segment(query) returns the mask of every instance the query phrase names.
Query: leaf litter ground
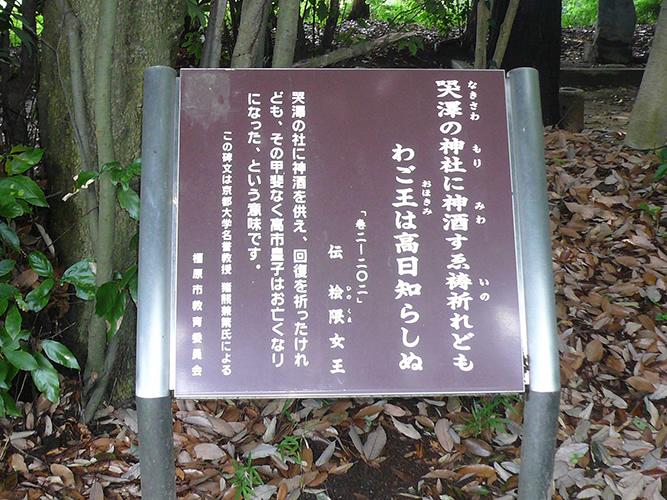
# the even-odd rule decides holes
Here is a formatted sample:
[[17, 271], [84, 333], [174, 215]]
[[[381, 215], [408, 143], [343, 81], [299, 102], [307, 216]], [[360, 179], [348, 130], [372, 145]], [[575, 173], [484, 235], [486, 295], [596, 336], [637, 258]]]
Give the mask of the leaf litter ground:
[[[667, 182], [652, 179], [658, 164], [658, 156], [625, 149], [621, 143], [636, 89], [599, 89], [587, 92], [587, 129], [578, 134], [555, 130], [545, 131], [561, 366], [562, 392], [554, 479], [555, 499], [667, 499], [667, 248]], [[220, 401], [175, 401], [174, 406], [174, 442], [176, 453], [176, 479], [179, 499], [234, 499], [235, 459], [241, 470], [250, 462], [265, 484], [253, 488], [257, 499], [352, 500], [515, 498], [520, 460], [522, 399], [507, 399], [477, 430], [471, 428], [475, 398], [383, 399]], [[77, 381], [66, 381], [57, 406], [41, 397], [31, 403], [20, 403], [25, 419], [0, 419], [0, 499], [140, 499], [135, 410], [106, 408], [93, 426], [79, 424], [80, 394]]]

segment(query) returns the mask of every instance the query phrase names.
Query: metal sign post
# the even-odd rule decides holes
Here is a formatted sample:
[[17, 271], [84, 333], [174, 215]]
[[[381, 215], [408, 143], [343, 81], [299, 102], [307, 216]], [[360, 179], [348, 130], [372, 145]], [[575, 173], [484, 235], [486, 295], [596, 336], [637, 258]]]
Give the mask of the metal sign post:
[[518, 234], [524, 294], [530, 377], [530, 386], [524, 412], [524, 426], [519, 483], [519, 499], [526, 500], [551, 498], [551, 492], [558, 422], [560, 394], [560, 381], [552, 259], [550, 221], [548, 209], [547, 187], [538, 74], [533, 68], [519, 68], [509, 72], [510, 125], [513, 173], [517, 207]]
[[358, 395], [475, 394], [524, 392], [529, 378], [520, 479], [520, 499], [547, 499], [552, 477], [559, 395], [558, 358], [543, 144], [536, 71], [522, 68], [505, 75], [500, 71], [402, 70], [184, 70], [178, 84], [173, 69], [149, 68], [145, 87], [137, 358], [137, 394], [143, 498], [175, 498], [170, 389], [179, 397], [344, 397]]
[[143, 499], [167, 500], [176, 498], [174, 453], [172, 427], [172, 399], [169, 384], [170, 346], [172, 298], [172, 234], [175, 151], [176, 72], [168, 67], [152, 67], [145, 72], [142, 142], [142, 169], [139, 256], [137, 337], [136, 388], [139, 434], [142, 495]]

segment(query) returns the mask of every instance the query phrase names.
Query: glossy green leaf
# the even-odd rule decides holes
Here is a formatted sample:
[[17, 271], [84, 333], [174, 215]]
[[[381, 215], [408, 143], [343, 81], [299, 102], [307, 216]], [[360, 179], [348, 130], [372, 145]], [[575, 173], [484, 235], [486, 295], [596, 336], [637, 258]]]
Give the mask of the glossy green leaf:
[[59, 382], [58, 373], [48, 359], [40, 353], [35, 353], [35, 358], [38, 364], [38, 368], [30, 372], [36, 387], [42, 392], [43, 392], [49, 401], [56, 403], [59, 395]]
[[91, 171], [86, 171], [79, 174], [74, 178], [76, 187], [77, 189], [81, 189], [85, 187], [87, 188], [90, 184], [91, 180], [96, 180], [99, 176], [98, 172]]
[[4, 416], [8, 415], [16, 417], [20, 417], [22, 416], [21, 412], [17, 408], [14, 400], [9, 393], [5, 390], [0, 390], [0, 416], [4, 417]]
[[117, 162], [113, 162], [105, 163], [100, 169], [100, 176], [108, 171], [112, 171], [116, 170], [120, 167], [120, 163], [116, 161]]
[[125, 170], [132, 176], [140, 176], [141, 174], [141, 168], [142, 162], [141, 158], [137, 158], [134, 162], [127, 166]]
[[12, 271], [15, 266], [16, 262], [15, 261], [10, 259], [8, 259], [0, 261], [0, 277], [4, 276], [8, 274]]
[[21, 370], [26, 371], [31, 371], [37, 369], [38, 367], [37, 361], [35, 359], [30, 353], [24, 351], [18, 350], [9, 351], [3, 350], [3, 354], [9, 363], [15, 367]]
[[1, 389], [3, 383], [6, 381], [8, 373], [8, 367], [6, 362], [4, 359], [0, 358], [0, 387]]
[[17, 338], [21, 330], [22, 317], [20, 312], [16, 306], [12, 306], [7, 313], [5, 320], [5, 328], [10, 337], [13, 339]]
[[140, 210], [140, 200], [138, 194], [133, 189], [128, 186], [119, 185], [117, 191], [117, 195], [119, 203], [129, 214], [134, 220], [139, 220]]
[[120, 283], [120, 288], [124, 289], [125, 288], [127, 287], [129, 283], [137, 273], [139, 267], [135, 264], [126, 270], [125, 274], [124, 274]]
[[40, 343], [44, 352], [49, 359], [68, 368], [76, 369], [80, 369], [78, 362], [74, 356], [68, 348], [59, 342], [49, 340], [45, 340]]
[[666, 174], [667, 176], [667, 163], [666, 163], [659, 166], [654, 175], [654, 179], [658, 180], [662, 179]]
[[49, 278], [54, 278], [54, 273], [52, 265], [48, 258], [40, 252], [35, 251], [30, 253], [28, 257], [29, 262], [30, 266], [39, 276]]
[[13, 286], [5, 283], [0, 283], [0, 301], [8, 300], [19, 295], [19, 291]]
[[37, 206], [48, 207], [44, 194], [37, 184], [30, 178], [26, 176], [15, 176], [7, 178], [0, 179], [0, 193], [8, 193], [18, 199], [22, 199], [31, 204]]
[[[44, 149], [40, 148], [24, 147], [23, 151], [18, 154], [18, 158], [22, 161], [27, 163], [33, 166], [37, 165], [41, 160], [44, 153]], [[12, 153], [16, 153], [13, 148]]]
[[21, 203], [15, 198], [9, 195], [5, 195], [0, 201], [0, 217], [10, 220], [19, 217], [24, 214], [25, 210]]
[[37, 164], [43, 156], [44, 150], [39, 148], [29, 148], [23, 147], [19, 149], [14, 148], [10, 154], [10, 159], [6, 162], [5, 169], [9, 176], [21, 174]]
[[37, 312], [44, 308], [48, 303], [50, 296], [51, 289], [53, 288], [54, 283], [54, 279], [50, 278], [43, 281], [37, 289], [33, 290], [25, 296], [25, 301], [28, 309]]
[[91, 266], [93, 265], [90, 261], [84, 260], [74, 264], [67, 269], [60, 280], [62, 282], [73, 284], [76, 289], [76, 296], [81, 299], [86, 300], [90, 300], [95, 296], [96, 282], [96, 277]]
[[15, 231], [4, 222], [0, 222], [0, 238], [6, 242], [12, 249], [16, 251], [20, 251], [20, 241]]
[[104, 318], [107, 323], [107, 335], [109, 339], [117, 333], [123, 318], [125, 312], [126, 302], [126, 295], [119, 287], [119, 283], [112, 281], [104, 284], [99, 287], [96, 294], [96, 307], [95, 311], [97, 315]]

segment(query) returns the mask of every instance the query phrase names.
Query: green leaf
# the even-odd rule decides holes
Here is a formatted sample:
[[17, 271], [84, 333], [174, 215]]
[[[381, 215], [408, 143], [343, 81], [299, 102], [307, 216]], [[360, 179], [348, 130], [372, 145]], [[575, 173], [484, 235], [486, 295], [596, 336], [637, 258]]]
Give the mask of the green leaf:
[[120, 288], [123, 289], [127, 287], [129, 282], [130, 282], [137, 273], [139, 267], [135, 264], [126, 270], [125, 274], [124, 274], [120, 283]]
[[4, 417], [7, 414], [17, 417], [21, 417], [22, 416], [21, 412], [17, 408], [13, 399], [6, 390], [0, 390], [0, 410], [2, 414], [0, 416]]
[[4, 276], [8, 274], [12, 271], [15, 266], [16, 262], [15, 261], [10, 259], [8, 259], [0, 261], [0, 277]]
[[127, 166], [125, 170], [132, 176], [140, 176], [141, 174], [141, 166], [142, 162], [141, 158], [137, 158], [134, 162]]
[[16, 251], [20, 251], [20, 241], [15, 231], [4, 222], [0, 222], [0, 236], [12, 249]]
[[10, 220], [19, 217], [24, 214], [25, 210], [21, 203], [17, 199], [9, 195], [5, 195], [0, 202], [0, 217], [4, 217], [5, 219]]
[[87, 188], [90, 184], [89, 184], [91, 180], [96, 180], [99, 176], [98, 172], [93, 171], [86, 171], [79, 174], [74, 177], [76, 188], [77, 189]]
[[16, 306], [12, 306], [7, 313], [5, 320], [5, 328], [10, 337], [13, 339], [17, 338], [21, 330], [22, 317], [20, 312]]
[[99, 287], [96, 293], [96, 301], [95, 312], [99, 317], [104, 317], [112, 311], [115, 307], [115, 305], [119, 298], [121, 290], [120, 291], [119, 283], [114, 281], [105, 283]]
[[53, 268], [51, 263], [45, 255], [40, 252], [35, 251], [30, 253], [28, 257], [29, 262], [30, 266], [39, 276], [49, 278], [54, 278], [54, 273]]
[[31, 372], [32, 379], [39, 390], [44, 393], [49, 401], [56, 403], [59, 395], [59, 382], [58, 373], [48, 359], [40, 353], [35, 353], [35, 358], [39, 367]]
[[5, 312], [7, 309], [9, 303], [7, 299], [4, 299], [0, 300], [0, 316], [2, 316]]
[[25, 297], [25, 302], [29, 310], [37, 312], [44, 308], [48, 303], [50, 296], [50, 292], [54, 284], [54, 278], [50, 278], [43, 281], [38, 288], [28, 293]]
[[79, 370], [80, 367], [75, 357], [68, 348], [59, 342], [49, 340], [45, 340], [40, 343], [43, 349], [49, 359], [66, 367]]
[[140, 208], [140, 201], [138, 195], [131, 187], [120, 184], [117, 190], [117, 196], [120, 206], [126, 210], [133, 219], [139, 220]]
[[100, 169], [100, 173], [99, 171], [100, 176], [109, 171], [117, 170], [120, 166], [121, 165], [119, 162], [115, 161], [113, 162], [105, 163]]
[[654, 175], [655, 180], [659, 180], [663, 178], [667, 173], [667, 163], [660, 165]]
[[131, 239], [129, 244], [129, 248], [132, 250], [138, 250], [139, 244], [139, 232], [136, 232]]
[[19, 369], [25, 371], [30, 371], [34, 370], [38, 368], [38, 364], [34, 357], [29, 353], [21, 350], [5, 351], [3, 349], [3, 354], [9, 363]]
[[63, 275], [60, 281], [72, 284], [76, 287], [76, 296], [81, 299], [86, 300], [90, 300], [95, 296], [96, 282], [95, 283], [96, 277], [91, 267], [92, 263], [87, 260], [83, 260], [74, 264], [67, 269]]
[[37, 164], [43, 156], [44, 150], [39, 148], [31, 148], [22, 147], [18, 148], [14, 148], [10, 154], [10, 159], [6, 162], [5, 169], [8, 175], [11, 176], [21, 174]]
[[48, 207], [48, 204], [41, 189], [33, 180], [26, 176], [15, 176], [7, 178], [0, 179], [0, 195], [4, 195], [8, 194], [15, 197], [15, 198], [22, 199], [31, 204], [37, 206]]
[[115, 335], [119, 328], [124, 315], [126, 304], [126, 295], [120, 288], [118, 282], [112, 281], [104, 284], [99, 287], [96, 294], [96, 306], [95, 311], [97, 315], [104, 318], [108, 324], [107, 327], [107, 335], [109, 339]]
[[0, 386], [4, 383], [7, 377], [8, 373], [8, 368], [7, 364], [5, 360], [0, 358]]
[[15, 287], [5, 283], [0, 283], [0, 301], [7, 300], [16, 296], [20, 295], [18, 290]]

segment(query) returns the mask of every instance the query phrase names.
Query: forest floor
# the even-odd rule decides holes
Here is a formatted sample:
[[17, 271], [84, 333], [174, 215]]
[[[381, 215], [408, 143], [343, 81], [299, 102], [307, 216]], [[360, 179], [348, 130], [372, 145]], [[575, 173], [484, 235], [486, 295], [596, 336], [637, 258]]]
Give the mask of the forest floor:
[[[580, 134], [545, 128], [545, 136], [561, 365], [562, 391], [554, 477], [555, 499], [667, 499], [667, 263], [667, 183], [653, 179], [659, 157], [623, 148], [622, 141], [637, 88], [608, 87], [587, 90], [585, 128]], [[333, 400], [175, 401], [173, 406], [178, 499], [235, 499], [234, 480], [256, 470], [264, 484], [255, 488], [256, 499], [303, 500], [502, 499], [515, 498], [520, 458], [522, 397], [364, 398]], [[0, 420], [0, 499], [127, 499], [140, 497], [135, 409], [106, 407], [95, 423], [86, 427], [77, 422], [81, 395], [77, 380], [64, 380], [59, 404], [51, 404], [43, 398], [19, 404], [25, 418]], [[564, 47], [574, 47], [585, 30], [573, 30]]]

